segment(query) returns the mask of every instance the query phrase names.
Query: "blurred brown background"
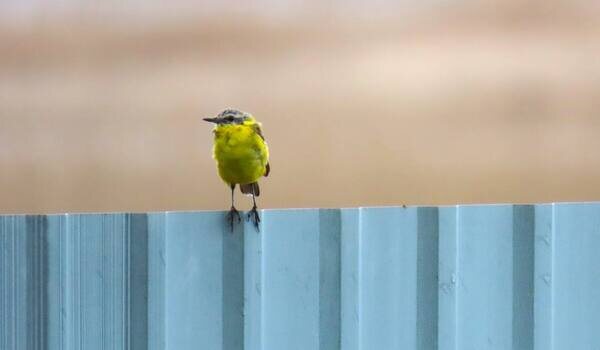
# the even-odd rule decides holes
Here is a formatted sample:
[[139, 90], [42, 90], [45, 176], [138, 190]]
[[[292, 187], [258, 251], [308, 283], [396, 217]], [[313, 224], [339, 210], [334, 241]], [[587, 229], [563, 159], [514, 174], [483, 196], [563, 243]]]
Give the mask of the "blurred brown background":
[[[138, 1], [107, 2], [8, 0], [0, 3], [0, 210], [5, 213], [29, 212], [186, 210], [228, 208], [229, 190], [218, 180], [211, 155], [212, 127], [200, 120], [229, 106], [252, 112], [261, 122], [271, 150], [272, 175], [262, 182], [262, 208], [563, 201], [600, 200], [600, 6], [591, 1], [428, 1], [424, 2], [358, 1], [301, 2], [264, 0], [247, 4], [235, 1], [178, 2], [170, 5]], [[248, 199], [242, 199], [239, 208], [248, 208]]]

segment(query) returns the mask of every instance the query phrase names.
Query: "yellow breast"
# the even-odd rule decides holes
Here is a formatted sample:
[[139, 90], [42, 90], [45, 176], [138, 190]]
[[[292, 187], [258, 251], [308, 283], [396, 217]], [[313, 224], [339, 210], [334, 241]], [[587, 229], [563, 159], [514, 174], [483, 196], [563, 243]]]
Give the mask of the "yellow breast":
[[214, 143], [213, 156], [217, 163], [218, 171], [221, 178], [228, 184], [245, 184], [252, 183], [256, 181], [265, 174], [269, 156], [267, 144], [263, 139], [256, 131], [256, 127], [251, 124], [227, 124], [217, 126], [214, 130]]

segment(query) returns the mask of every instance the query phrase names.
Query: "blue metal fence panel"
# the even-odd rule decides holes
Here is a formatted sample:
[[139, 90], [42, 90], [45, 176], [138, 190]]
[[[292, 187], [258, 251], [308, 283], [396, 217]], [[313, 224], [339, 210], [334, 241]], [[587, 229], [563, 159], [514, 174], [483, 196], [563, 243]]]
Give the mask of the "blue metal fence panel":
[[387, 349], [599, 349], [598, 325], [600, 320], [600, 204], [547, 204], [390, 208], [275, 210], [263, 211], [260, 233], [246, 220], [230, 232], [222, 212], [167, 212], [143, 214], [91, 214], [0, 217], [0, 349], [212, 349], [235, 350], [297, 349], [346, 350]]
[[580, 207], [566, 206], [558, 206], [554, 208], [553, 222], [554, 230], [552, 272], [549, 281], [552, 287], [554, 316], [553, 321], [554, 344], [555, 349], [571, 348], [586, 349], [599, 349], [600, 301], [600, 224], [600, 205], [585, 205]]
[[360, 311], [359, 319], [360, 345], [361, 349], [381, 348], [392, 349], [414, 349], [416, 345], [416, 258], [417, 254], [416, 233], [416, 209], [396, 210], [392, 208], [384, 208], [379, 210], [366, 209], [359, 212], [359, 228], [360, 242], [358, 262], [360, 270], [358, 288]]

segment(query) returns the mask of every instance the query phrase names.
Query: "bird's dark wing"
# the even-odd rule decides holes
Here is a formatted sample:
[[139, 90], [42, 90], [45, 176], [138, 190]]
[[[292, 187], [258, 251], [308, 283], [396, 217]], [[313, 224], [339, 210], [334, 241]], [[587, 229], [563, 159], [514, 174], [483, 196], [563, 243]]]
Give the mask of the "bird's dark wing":
[[[265, 139], [262, 133], [261, 129], [259, 125], [255, 125], [254, 128], [255, 132], [260, 136], [263, 141], [265, 141]], [[266, 167], [265, 173], [263, 176], [267, 177], [269, 175], [270, 171], [270, 164], [268, 163], [267, 162]]]
[[264, 136], [263, 135], [261, 129], [259, 125], [255, 124], [254, 127], [254, 131], [260, 136], [263, 141], [265, 140]]
[[256, 182], [248, 184], [240, 185], [240, 189], [242, 193], [247, 194], [254, 194], [257, 198], [260, 194], [259, 184]]

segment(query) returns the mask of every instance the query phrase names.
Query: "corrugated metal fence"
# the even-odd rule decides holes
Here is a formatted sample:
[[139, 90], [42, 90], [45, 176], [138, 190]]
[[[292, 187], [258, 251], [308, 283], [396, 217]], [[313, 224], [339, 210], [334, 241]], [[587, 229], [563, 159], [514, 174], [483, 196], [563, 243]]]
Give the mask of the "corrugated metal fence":
[[600, 204], [551, 204], [530, 206], [501, 205], [404, 208], [375, 208], [316, 210], [271, 210], [262, 212], [263, 223], [260, 234], [247, 222], [230, 233], [222, 212], [178, 212], [139, 214], [97, 214], [0, 217], [0, 349], [227, 349], [321, 349], [450, 349], [454, 350], [509, 349], [600, 349]]

